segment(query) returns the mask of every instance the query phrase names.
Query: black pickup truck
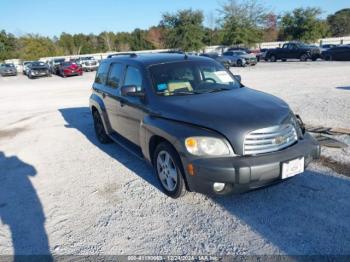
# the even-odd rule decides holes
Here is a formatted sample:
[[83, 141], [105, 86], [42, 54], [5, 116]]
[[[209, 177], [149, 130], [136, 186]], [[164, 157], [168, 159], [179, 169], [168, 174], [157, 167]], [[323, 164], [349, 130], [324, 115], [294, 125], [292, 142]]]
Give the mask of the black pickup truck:
[[289, 42], [291, 43], [286, 43], [280, 48], [271, 49], [267, 50], [265, 58], [265, 62], [266, 61], [276, 62], [278, 60], [287, 61], [287, 59], [300, 59], [300, 61], [306, 61], [309, 59], [313, 60], [311, 61], [316, 61], [319, 57], [320, 59], [320, 50], [318, 47], [297, 42]]

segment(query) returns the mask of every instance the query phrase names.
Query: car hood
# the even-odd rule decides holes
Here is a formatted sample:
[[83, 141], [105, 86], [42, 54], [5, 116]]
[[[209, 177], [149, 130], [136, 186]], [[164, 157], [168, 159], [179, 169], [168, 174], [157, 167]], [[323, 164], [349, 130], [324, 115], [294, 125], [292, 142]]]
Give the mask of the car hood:
[[250, 54], [246, 54], [244, 55], [240, 55], [241, 58], [249, 59], [252, 58], [256, 58], [256, 55]]
[[282, 100], [274, 96], [248, 88], [244, 87], [237, 89], [207, 94], [169, 97], [165, 97], [160, 100], [157, 107], [157, 111], [162, 117], [173, 120], [184, 122], [211, 129], [220, 133], [228, 139], [233, 147], [236, 153], [243, 154], [243, 143], [245, 135], [251, 131], [284, 123], [290, 121], [291, 115], [291, 111], [288, 105]]
[[46, 70], [49, 68], [46, 66], [33, 66], [32, 65], [31, 70]]
[[1, 69], [4, 71], [12, 71], [10, 72], [15, 71], [16, 71], [16, 68], [14, 67], [5, 67]]

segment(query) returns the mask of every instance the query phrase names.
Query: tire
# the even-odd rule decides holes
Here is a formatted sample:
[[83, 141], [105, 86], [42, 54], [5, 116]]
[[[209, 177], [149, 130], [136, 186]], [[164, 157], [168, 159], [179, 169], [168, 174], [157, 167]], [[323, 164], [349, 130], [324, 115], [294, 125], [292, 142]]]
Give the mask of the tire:
[[243, 63], [241, 59], [240, 59], [238, 60], [237, 61], [237, 66], [242, 67], [243, 67]]
[[270, 61], [273, 62], [277, 62], [277, 57], [275, 55], [271, 55], [270, 57]]
[[175, 199], [184, 196], [186, 192], [185, 182], [183, 176], [183, 168], [178, 154], [174, 148], [167, 142], [162, 142], [156, 147], [153, 158], [153, 165], [159, 181], [165, 193], [169, 196]]
[[96, 110], [94, 110], [92, 114], [93, 118], [95, 133], [96, 137], [101, 144], [107, 144], [112, 142], [112, 141], [107, 134], [105, 130], [105, 128], [103, 124], [102, 119], [98, 111]]
[[302, 54], [300, 57], [300, 61], [305, 62], [308, 60], [308, 55], [306, 54]]
[[288, 60], [286, 59], [282, 59], [282, 62], [286, 62]]
[[331, 55], [327, 55], [326, 57], [325, 55], [325, 60], [328, 61], [332, 61], [333, 60]]

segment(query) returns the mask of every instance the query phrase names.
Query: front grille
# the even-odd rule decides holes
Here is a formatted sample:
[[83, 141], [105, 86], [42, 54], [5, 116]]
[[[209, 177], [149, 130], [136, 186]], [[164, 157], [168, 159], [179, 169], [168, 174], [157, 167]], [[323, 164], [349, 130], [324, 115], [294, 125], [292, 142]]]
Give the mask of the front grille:
[[251, 132], [245, 136], [244, 145], [244, 155], [253, 155], [265, 153], [274, 152], [285, 148], [293, 144], [297, 141], [297, 134], [295, 129], [292, 124], [286, 124], [282, 125], [274, 126], [257, 130]]

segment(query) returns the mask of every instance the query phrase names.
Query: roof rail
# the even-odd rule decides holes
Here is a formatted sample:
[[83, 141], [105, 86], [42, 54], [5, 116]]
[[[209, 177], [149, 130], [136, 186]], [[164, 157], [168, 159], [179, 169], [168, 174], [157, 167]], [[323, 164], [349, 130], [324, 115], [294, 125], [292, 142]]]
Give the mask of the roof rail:
[[120, 56], [126, 56], [135, 57], [138, 55], [135, 53], [117, 53], [115, 54], [111, 54], [106, 57], [109, 58]]

